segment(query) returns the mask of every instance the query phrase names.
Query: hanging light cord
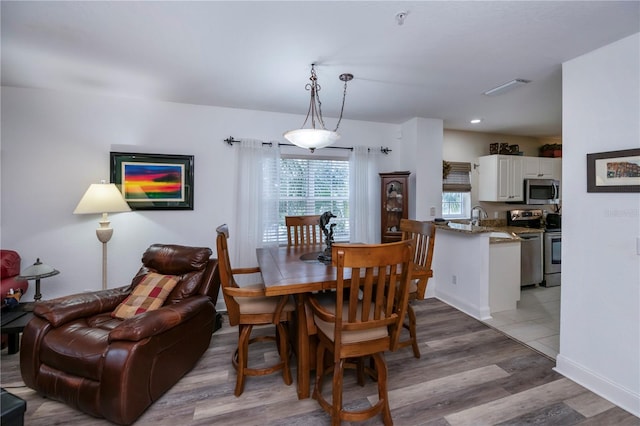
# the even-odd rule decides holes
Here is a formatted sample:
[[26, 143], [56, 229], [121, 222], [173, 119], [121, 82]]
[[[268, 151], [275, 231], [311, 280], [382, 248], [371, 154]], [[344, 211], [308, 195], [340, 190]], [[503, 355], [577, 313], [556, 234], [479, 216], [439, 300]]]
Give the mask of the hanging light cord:
[[[314, 130], [316, 127], [316, 119], [322, 127], [323, 130], [325, 127], [322, 116], [321, 107], [321, 103], [318, 95], [318, 91], [322, 89], [317, 82], [317, 77], [316, 72], [314, 66], [316, 65], [312, 63], [311, 74], [309, 80], [312, 82], [306, 84], [305, 87], [306, 90], [311, 91], [309, 108], [305, 119], [301, 127], [304, 128], [310, 116], [311, 118], [311, 125]], [[318, 105], [316, 110], [316, 100]]]
[[[311, 91], [310, 102], [309, 108], [305, 119], [301, 127], [304, 128], [310, 116], [311, 118], [311, 124], [312, 128], [316, 129], [316, 119], [322, 127], [322, 129], [326, 129], [324, 122], [321, 108], [322, 104], [319, 95], [319, 91], [321, 90], [321, 86], [317, 82], [317, 75], [315, 69], [315, 64], [312, 63], [310, 81], [312, 82], [305, 85], [305, 89]], [[343, 95], [342, 103], [339, 118], [336, 126], [333, 132], [337, 132], [341, 122], [343, 114], [346, 97], [347, 86], [347, 82], [353, 79], [353, 74], [340, 74], [339, 79], [344, 82]]]
[[337, 132], [338, 129], [342, 119], [345, 102], [346, 96], [347, 86], [347, 82], [351, 80], [354, 76], [350, 74], [343, 74], [339, 77], [344, 83], [343, 96], [341, 109], [339, 117], [339, 119], [335, 128], [334, 132]]

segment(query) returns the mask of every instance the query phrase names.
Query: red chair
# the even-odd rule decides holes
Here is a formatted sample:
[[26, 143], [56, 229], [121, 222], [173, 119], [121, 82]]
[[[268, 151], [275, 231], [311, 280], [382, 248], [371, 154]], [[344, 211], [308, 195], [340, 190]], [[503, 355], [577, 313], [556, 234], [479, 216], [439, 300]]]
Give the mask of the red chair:
[[[2, 305], [4, 311], [4, 299], [11, 289], [15, 291], [21, 290], [23, 293], [27, 291], [28, 287], [28, 281], [24, 280], [17, 280], [16, 277], [20, 274], [21, 264], [21, 257], [15, 250], [0, 250], [0, 294], [2, 297]], [[1, 339], [1, 347], [5, 348], [7, 344], [8, 338], [6, 334], [2, 334]]]

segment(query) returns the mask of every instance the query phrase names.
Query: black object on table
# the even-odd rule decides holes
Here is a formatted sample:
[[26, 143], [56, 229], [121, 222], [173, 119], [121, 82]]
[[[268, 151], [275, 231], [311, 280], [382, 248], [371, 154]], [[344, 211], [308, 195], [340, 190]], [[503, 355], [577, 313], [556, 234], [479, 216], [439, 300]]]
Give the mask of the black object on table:
[[22, 426], [24, 423], [24, 414], [26, 411], [26, 401], [8, 392], [4, 388], [0, 388], [0, 406], [1, 412], [0, 416], [1, 420], [1, 426]]
[[24, 310], [26, 304], [21, 304], [11, 309], [3, 309], [0, 315], [0, 323], [1, 321], [0, 333], [8, 335], [8, 354], [14, 354], [19, 351], [20, 335], [29, 321], [33, 318], [33, 313]]

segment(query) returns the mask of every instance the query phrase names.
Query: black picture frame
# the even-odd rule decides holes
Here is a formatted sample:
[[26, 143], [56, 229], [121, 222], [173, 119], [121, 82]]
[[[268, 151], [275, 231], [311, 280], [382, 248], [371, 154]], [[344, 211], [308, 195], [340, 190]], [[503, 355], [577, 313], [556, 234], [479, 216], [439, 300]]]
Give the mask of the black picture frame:
[[121, 152], [110, 152], [110, 182], [117, 185], [132, 210], [193, 210], [194, 204], [193, 190], [194, 180], [194, 155], [177, 155]]
[[613, 192], [617, 193], [640, 192], [640, 149], [628, 149], [615, 151], [587, 154], [587, 192]]

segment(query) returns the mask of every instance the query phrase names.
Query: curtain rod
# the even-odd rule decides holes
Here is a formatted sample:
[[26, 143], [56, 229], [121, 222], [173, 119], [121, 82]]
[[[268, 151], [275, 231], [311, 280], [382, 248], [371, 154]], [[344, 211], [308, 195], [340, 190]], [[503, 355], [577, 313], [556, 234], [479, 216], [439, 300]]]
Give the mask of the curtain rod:
[[[236, 140], [233, 136], [231, 136], [223, 141], [232, 147], [234, 143], [242, 142], [240, 140]], [[353, 147], [346, 147], [328, 146], [321, 149], [338, 149], [353, 150]], [[380, 150], [383, 154], [388, 155], [392, 150], [387, 147], [381, 147]], [[286, 143], [278, 142], [278, 146], [297, 146], [292, 144]], [[274, 142], [262, 142], [263, 145], [267, 145], [272, 146]], [[371, 151], [370, 147], [368, 151]]]

